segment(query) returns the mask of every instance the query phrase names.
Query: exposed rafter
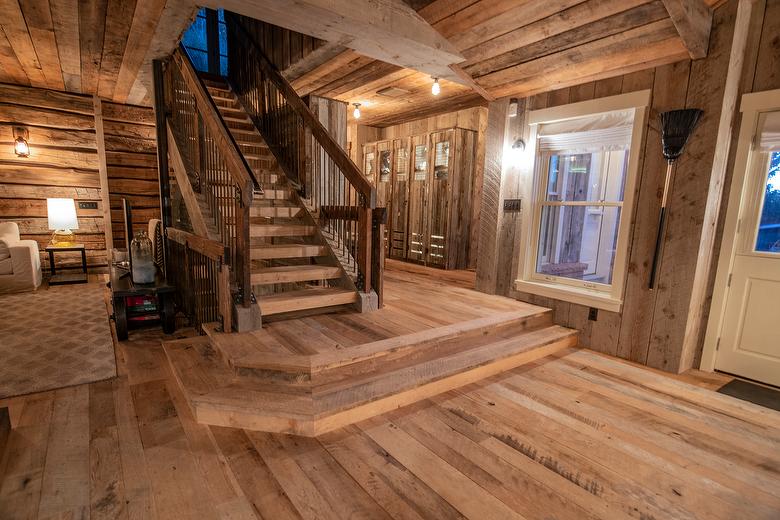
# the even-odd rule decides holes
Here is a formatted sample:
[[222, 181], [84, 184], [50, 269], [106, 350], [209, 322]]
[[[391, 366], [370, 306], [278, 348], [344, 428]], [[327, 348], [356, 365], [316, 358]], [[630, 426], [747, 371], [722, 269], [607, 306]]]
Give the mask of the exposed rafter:
[[712, 25], [712, 9], [701, 0], [662, 0], [671, 18], [692, 59], [704, 58], [707, 54], [708, 50], [710, 33]]

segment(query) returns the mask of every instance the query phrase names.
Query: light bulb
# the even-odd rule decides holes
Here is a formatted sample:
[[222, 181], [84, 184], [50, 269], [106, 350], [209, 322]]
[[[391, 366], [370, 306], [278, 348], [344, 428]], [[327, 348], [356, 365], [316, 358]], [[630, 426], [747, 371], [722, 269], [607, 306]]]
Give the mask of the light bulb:
[[360, 107], [360, 103], [354, 103], [352, 104], [356, 107], [355, 108], [353, 112], [353, 116], [355, 119], [359, 119], [361, 117], [361, 113], [359, 107]]
[[14, 147], [15, 154], [20, 157], [28, 157], [30, 153], [29, 146], [27, 142], [24, 138], [20, 136], [15, 140]]
[[440, 94], [441, 88], [439, 83], [438, 78], [434, 78], [434, 82], [432, 86], [431, 91], [434, 96], [438, 96]]

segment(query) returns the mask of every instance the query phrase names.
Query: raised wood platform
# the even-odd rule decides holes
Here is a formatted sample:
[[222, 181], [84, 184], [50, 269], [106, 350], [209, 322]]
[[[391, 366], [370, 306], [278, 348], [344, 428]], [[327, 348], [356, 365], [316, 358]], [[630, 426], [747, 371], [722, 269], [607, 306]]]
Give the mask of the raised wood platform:
[[164, 350], [193, 415], [200, 423], [271, 432], [315, 436], [433, 396], [469, 384], [577, 344], [576, 331], [553, 325], [550, 309], [486, 295], [421, 277], [419, 272], [400, 270], [390, 272], [389, 305], [368, 315], [351, 312], [294, 319], [268, 325], [263, 330], [240, 334], [217, 333], [215, 323], [203, 326], [208, 336], [164, 343]]

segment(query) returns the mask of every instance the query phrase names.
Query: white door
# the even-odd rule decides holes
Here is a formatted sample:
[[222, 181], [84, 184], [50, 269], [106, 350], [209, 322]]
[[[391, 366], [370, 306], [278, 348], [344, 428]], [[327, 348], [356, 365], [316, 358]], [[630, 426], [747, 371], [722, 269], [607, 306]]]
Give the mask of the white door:
[[725, 306], [715, 361], [715, 369], [780, 387], [780, 111], [760, 113], [757, 118], [757, 130], [750, 146], [743, 185], [729, 277], [727, 283]]

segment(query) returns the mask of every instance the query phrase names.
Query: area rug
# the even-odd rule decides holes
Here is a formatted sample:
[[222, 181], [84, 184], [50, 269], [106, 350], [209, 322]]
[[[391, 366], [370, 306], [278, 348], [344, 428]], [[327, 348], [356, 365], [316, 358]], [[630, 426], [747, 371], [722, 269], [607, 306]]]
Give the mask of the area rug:
[[116, 376], [116, 363], [108, 314], [105, 301], [105, 286], [101, 282], [76, 285], [51, 287], [33, 292], [0, 296], [0, 398], [15, 396], [108, 379]]

